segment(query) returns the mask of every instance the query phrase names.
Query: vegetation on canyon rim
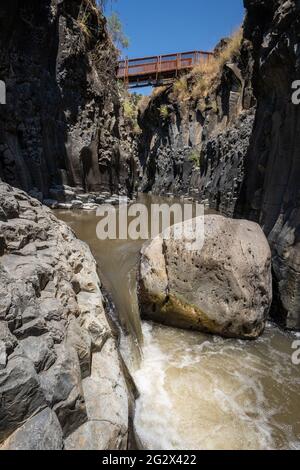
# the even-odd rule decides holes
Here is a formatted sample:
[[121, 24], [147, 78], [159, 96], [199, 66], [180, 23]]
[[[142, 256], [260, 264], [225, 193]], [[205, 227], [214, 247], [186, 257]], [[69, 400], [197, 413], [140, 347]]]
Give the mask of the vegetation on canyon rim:
[[[231, 37], [225, 39], [219, 50], [215, 51], [215, 55], [195, 66], [191, 72], [185, 74], [177, 79], [171, 87], [172, 94], [175, 101], [182, 105], [191, 100], [198, 101], [200, 108], [205, 106], [205, 100], [212, 91], [218, 82], [218, 79], [226, 63], [233, 61], [239, 54], [243, 36], [243, 30], [241, 26], [233, 33]], [[125, 87], [121, 87], [120, 91], [123, 98], [124, 115], [128, 123], [130, 123], [135, 130], [135, 134], [140, 134], [141, 130], [138, 123], [138, 115], [143, 113], [148, 106], [150, 101], [158, 97], [168, 89], [171, 85], [165, 85], [154, 88], [150, 96], [144, 96], [134, 93], [128, 92]], [[168, 104], [160, 104], [158, 112], [160, 118], [164, 123], [170, 117], [170, 110]], [[195, 165], [198, 169], [200, 165], [199, 161], [200, 157], [198, 150], [193, 150], [190, 159]], [[210, 104], [211, 109], [217, 113], [217, 103], [213, 101]]]
[[[106, 7], [109, 2], [106, 0], [101, 0], [97, 1], [93, 0], [82, 0], [77, 21], [80, 28], [86, 40], [90, 41], [94, 39], [98, 40], [98, 29]], [[120, 52], [120, 47], [125, 49], [129, 47], [129, 38], [125, 35], [121, 21], [118, 14], [116, 12], [112, 11], [110, 15], [106, 18], [108, 37], [115, 47], [118, 55]], [[111, 4], [114, 2], [111, 0]], [[101, 52], [99, 49], [99, 55]]]
[[[243, 29], [241, 27], [233, 33], [231, 37], [225, 40], [223, 45], [219, 50], [215, 52], [215, 55], [195, 66], [193, 70], [177, 79], [172, 86], [173, 96], [178, 102], [183, 103], [191, 99], [198, 100], [204, 100], [212, 90], [216, 81], [222, 70], [225, 64], [233, 60], [238, 54], [240, 49], [243, 36]], [[156, 97], [166, 90], [167, 86], [162, 86], [153, 90], [152, 97]], [[165, 114], [160, 116], [165, 119]]]

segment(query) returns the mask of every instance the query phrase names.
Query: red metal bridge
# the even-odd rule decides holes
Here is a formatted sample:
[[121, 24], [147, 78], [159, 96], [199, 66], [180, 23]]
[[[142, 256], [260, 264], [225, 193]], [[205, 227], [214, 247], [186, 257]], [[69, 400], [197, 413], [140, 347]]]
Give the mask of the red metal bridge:
[[202, 62], [208, 61], [213, 54], [209, 52], [199, 51], [193, 51], [191, 52], [178, 53], [172, 54], [155, 56], [132, 59], [127, 59], [119, 61], [119, 63], [117, 75], [119, 79], [124, 81], [127, 86], [131, 88], [136, 88], [146, 86], [158, 86], [173, 80], [177, 78], [181, 72], [187, 71]]

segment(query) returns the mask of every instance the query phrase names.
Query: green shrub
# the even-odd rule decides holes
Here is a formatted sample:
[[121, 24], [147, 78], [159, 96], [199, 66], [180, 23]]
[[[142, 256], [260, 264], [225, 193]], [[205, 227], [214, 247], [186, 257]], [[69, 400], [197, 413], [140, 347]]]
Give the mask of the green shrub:
[[123, 105], [124, 113], [124, 117], [129, 120], [134, 120], [136, 116], [136, 114], [134, 106], [130, 99], [126, 98], [124, 101]]
[[160, 115], [162, 119], [167, 119], [169, 116], [169, 109], [167, 105], [161, 105], [160, 108], [159, 113], [160, 111]]
[[200, 153], [197, 149], [193, 149], [190, 154], [189, 157], [189, 161], [191, 161], [194, 165], [196, 168], [200, 168]]

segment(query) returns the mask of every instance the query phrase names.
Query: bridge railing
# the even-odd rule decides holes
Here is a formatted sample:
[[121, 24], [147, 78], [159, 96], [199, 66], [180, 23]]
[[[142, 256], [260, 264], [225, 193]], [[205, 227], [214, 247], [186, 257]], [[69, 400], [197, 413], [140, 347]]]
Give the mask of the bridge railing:
[[212, 53], [201, 51], [194, 51], [182, 53], [154, 56], [134, 59], [126, 59], [119, 62], [118, 74], [118, 78], [123, 79], [130, 79], [130, 77], [140, 77], [153, 74], [158, 74], [166, 72], [177, 72], [184, 69], [191, 69], [202, 61], [207, 61], [212, 55]]

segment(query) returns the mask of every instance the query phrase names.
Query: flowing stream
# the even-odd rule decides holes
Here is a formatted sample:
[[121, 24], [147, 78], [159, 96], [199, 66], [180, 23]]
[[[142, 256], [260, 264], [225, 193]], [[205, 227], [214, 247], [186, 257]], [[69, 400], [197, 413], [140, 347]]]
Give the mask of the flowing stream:
[[[300, 366], [292, 364], [292, 344], [298, 336], [284, 333], [271, 324], [267, 325], [264, 335], [254, 342], [224, 339], [204, 334], [180, 330], [140, 321], [138, 311], [136, 291], [136, 273], [142, 241], [122, 240], [98, 241], [96, 234], [96, 226], [99, 221], [94, 212], [70, 211], [55, 211], [56, 215], [71, 226], [79, 238], [88, 243], [99, 265], [101, 278], [106, 289], [110, 292], [119, 314], [119, 321], [122, 326], [121, 352], [134, 378], [141, 396], [137, 401], [135, 422], [136, 430], [145, 448], [158, 450], [187, 449], [300, 449]], [[143, 203], [162, 202], [156, 198], [143, 197]]]

